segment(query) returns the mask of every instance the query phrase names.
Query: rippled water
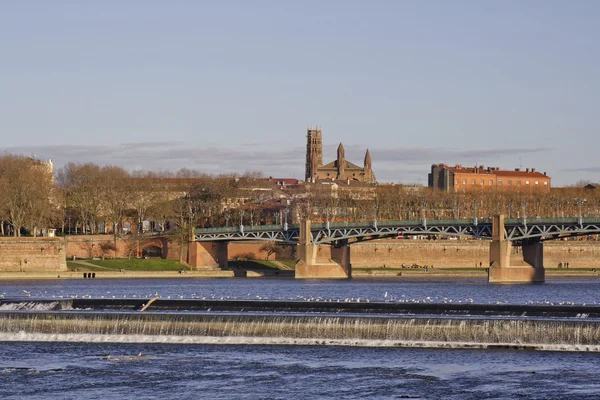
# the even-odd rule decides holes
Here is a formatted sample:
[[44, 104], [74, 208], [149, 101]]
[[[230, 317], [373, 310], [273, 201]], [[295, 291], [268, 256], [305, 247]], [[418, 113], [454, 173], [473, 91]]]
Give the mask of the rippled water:
[[[522, 351], [488, 351], [421, 349], [346, 348], [342, 347], [218, 345], [160, 345], [52, 343], [0, 343], [0, 391], [3, 399], [44, 399], [51, 398], [72, 399], [113, 398], [128, 399], [151, 398], [277, 399], [302, 398], [359, 399], [363, 398], [480, 399], [484, 398], [571, 399], [600, 397], [600, 384], [596, 381], [600, 370], [595, 353], [542, 353]], [[130, 361], [109, 361], [106, 356], [136, 355], [141, 352], [146, 358]]]
[[69, 298], [73, 296], [90, 296], [94, 298], [115, 298], [152, 297], [156, 291], [163, 298], [192, 298], [285, 299], [358, 299], [375, 301], [392, 300], [444, 302], [448, 301], [486, 304], [499, 302], [510, 304], [541, 303], [550, 302], [555, 303], [600, 304], [600, 278], [562, 279], [549, 280], [544, 284], [514, 285], [500, 285], [490, 284], [482, 279], [356, 279], [342, 281], [331, 281], [280, 279], [187, 279], [107, 279], [85, 280], [81, 279], [44, 281], [8, 281], [0, 282], [0, 294], [5, 297], [56, 298]]
[[[337, 398], [508, 399], [583, 399], [600, 398], [598, 354], [581, 352], [539, 352], [519, 350], [477, 350], [278, 345], [224, 344], [217, 339], [215, 344], [113, 343], [39, 342], [0, 342], [0, 399], [158, 398], [271, 399], [306, 398]], [[305, 299], [353, 299], [423, 301], [471, 301], [482, 304], [497, 303], [522, 304], [532, 302], [600, 304], [599, 279], [556, 279], [541, 285], [491, 285], [480, 279], [427, 280], [380, 279], [341, 281], [299, 281], [283, 279], [155, 279], [26, 281], [0, 282], [0, 294], [13, 298], [68, 298], [72, 296], [116, 298], [148, 297], [158, 291], [161, 297], [182, 298]], [[134, 357], [123, 361], [110, 361], [108, 357]]]

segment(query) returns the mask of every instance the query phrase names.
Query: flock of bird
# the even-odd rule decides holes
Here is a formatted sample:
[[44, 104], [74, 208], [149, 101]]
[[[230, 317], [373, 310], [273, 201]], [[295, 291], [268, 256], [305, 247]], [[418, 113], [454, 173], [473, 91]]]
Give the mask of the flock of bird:
[[[55, 294], [50, 295], [45, 291], [32, 294], [30, 290], [22, 289], [23, 297], [36, 297], [42, 299], [49, 299], [49, 298], [61, 300], [76, 299], [138, 299], [142, 300], [156, 297], [160, 299], [175, 300], [213, 300], [232, 301], [236, 300], [279, 301], [327, 302], [334, 302], [357, 303], [365, 302], [406, 303], [415, 304], [422, 303], [455, 304], [472, 304], [476, 301], [471, 297], [459, 299], [455, 299], [439, 296], [427, 296], [423, 298], [409, 298], [404, 295], [394, 295], [386, 291], [379, 298], [356, 297], [336, 298], [332, 298], [320, 296], [313, 296], [299, 295], [292, 297], [272, 297], [257, 295], [249, 293], [245, 296], [221, 296], [214, 294], [203, 295], [195, 293], [188, 295], [168, 295], [162, 296], [157, 292], [142, 295], [140, 294], [114, 294], [108, 291], [101, 295], [83, 294], [77, 295]], [[537, 301], [529, 300], [524, 303], [530, 305], [569, 306], [578, 304], [571, 301], [551, 301], [547, 300]], [[488, 301], [487, 304], [515, 304], [508, 301], [503, 302], [499, 301]], [[598, 302], [588, 302], [580, 305], [598, 305]], [[0, 299], [5, 299], [8, 293], [5, 292], [0, 294]], [[478, 304], [484, 304], [479, 301]]]

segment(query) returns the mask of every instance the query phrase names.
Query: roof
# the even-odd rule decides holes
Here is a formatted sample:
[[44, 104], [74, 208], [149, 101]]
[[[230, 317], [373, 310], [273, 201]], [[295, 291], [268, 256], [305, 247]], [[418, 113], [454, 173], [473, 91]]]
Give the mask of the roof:
[[[319, 170], [324, 169], [337, 169], [337, 160], [335, 160], [331, 162], [324, 165], [320, 167], [318, 167]], [[364, 168], [357, 165], [345, 160], [345, 169], [362, 169]]]
[[275, 183], [289, 185], [296, 185], [300, 182], [299, 181], [298, 179], [290, 178], [270, 178], [270, 181]]
[[493, 172], [498, 176], [524, 177], [528, 177], [551, 178], [546, 175], [537, 171], [521, 171], [502, 170], [498, 170]]

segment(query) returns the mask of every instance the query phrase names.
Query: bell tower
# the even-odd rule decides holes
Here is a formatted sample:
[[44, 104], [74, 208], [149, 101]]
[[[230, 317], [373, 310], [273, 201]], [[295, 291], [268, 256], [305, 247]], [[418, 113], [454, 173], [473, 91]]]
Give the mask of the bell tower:
[[306, 162], [305, 169], [305, 181], [309, 181], [317, 176], [317, 169], [323, 165], [322, 156], [322, 131], [321, 127], [314, 127], [316, 128], [308, 127], [307, 132]]

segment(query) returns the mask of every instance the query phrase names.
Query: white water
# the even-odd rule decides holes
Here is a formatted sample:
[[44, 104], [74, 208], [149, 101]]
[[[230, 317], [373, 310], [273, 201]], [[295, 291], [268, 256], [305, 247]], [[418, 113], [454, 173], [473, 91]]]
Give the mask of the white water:
[[44, 311], [55, 310], [59, 308], [63, 310], [72, 309], [69, 302], [62, 305], [57, 301], [55, 302], [43, 302], [29, 301], [31, 302], [8, 303], [0, 304], [0, 311], [24, 311], [29, 310]]
[[511, 348], [516, 349], [550, 351], [587, 352], [600, 352], [600, 345], [537, 344], [491, 343], [461, 342], [421, 341], [346, 339], [304, 339], [275, 337], [249, 337], [241, 336], [219, 337], [210, 336], [144, 335], [63, 334], [30, 333], [21, 331], [13, 333], [0, 332], [0, 341], [9, 342], [63, 342], [86, 343], [143, 343], [188, 344], [210, 344], [221, 345], [225, 344], [246, 345], [286, 345], [319, 346], [372, 347], [436, 348], [472, 349]]

